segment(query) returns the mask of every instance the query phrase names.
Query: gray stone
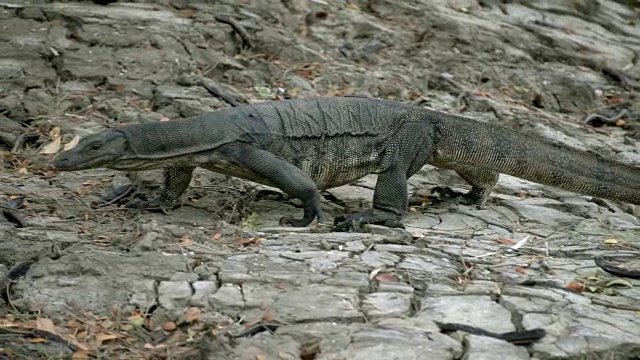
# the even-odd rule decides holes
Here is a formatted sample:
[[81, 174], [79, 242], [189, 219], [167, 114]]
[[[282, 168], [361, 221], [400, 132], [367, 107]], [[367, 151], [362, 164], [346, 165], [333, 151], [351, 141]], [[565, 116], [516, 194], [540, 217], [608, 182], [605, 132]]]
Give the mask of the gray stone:
[[373, 249], [380, 252], [398, 253], [403, 254], [411, 253], [415, 253], [417, 249], [416, 247], [407, 245], [387, 244], [376, 244]]
[[511, 320], [511, 313], [506, 309], [487, 296], [481, 296], [471, 295], [469, 296], [442, 296], [434, 298], [430, 297], [425, 297], [422, 301], [421, 309], [416, 317], [420, 319], [427, 319], [447, 323], [459, 323], [478, 327], [492, 332], [501, 333], [517, 330]]
[[[385, 266], [392, 266], [396, 264], [400, 260], [399, 256], [389, 252], [383, 251], [367, 251], [360, 254], [360, 260], [368, 266], [373, 268], [377, 268]], [[375, 249], [379, 249], [378, 245]]]
[[217, 287], [217, 283], [213, 281], [195, 281], [192, 285], [194, 292], [190, 300], [190, 305], [204, 307], [209, 307], [209, 300], [212, 294], [216, 293]]
[[347, 241], [344, 245], [341, 250], [343, 251], [352, 252], [360, 252], [364, 251], [368, 248], [367, 247], [363, 242], [359, 240], [354, 240], [356, 241]]
[[409, 271], [414, 276], [421, 278], [445, 278], [455, 276], [458, 272], [456, 266], [445, 259], [438, 258], [422, 255], [416, 255], [412, 254], [410, 255], [406, 255], [402, 261], [396, 267], [404, 271]]
[[365, 292], [369, 290], [370, 285], [368, 273], [363, 272], [342, 270], [335, 273], [329, 278], [322, 281], [322, 284], [326, 285], [349, 288], [354, 289], [361, 292]]
[[271, 309], [272, 313], [280, 320], [290, 322], [319, 321], [363, 321], [363, 315], [358, 309], [359, 300], [356, 292], [348, 289], [326, 286], [321, 286], [313, 284], [307, 287], [284, 292], [278, 296]]
[[294, 75], [289, 78], [289, 86], [291, 87], [290, 91], [297, 89], [296, 97], [312, 97], [317, 96], [317, 93], [311, 84], [307, 81], [301, 77]]
[[461, 231], [468, 232], [485, 228], [487, 226], [485, 222], [479, 219], [467, 215], [451, 213], [445, 213], [440, 215], [441, 223], [438, 225], [433, 226], [433, 230], [448, 231]]
[[529, 360], [530, 356], [526, 348], [521, 346], [517, 346], [505, 341], [492, 338], [474, 335], [465, 335], [465, 343], [467, 351], [462, 359], [465, 360], [493, 360], [497, 357], [504, 359], [511, 359], [516, 360], [520, 359], [525, 360]]
[[578, 224], [581, 220], [579, 217], [557, 210], [550, 208], [532, 205], [528, 205], [520, 201], [507, 201], [503, 203], [522, 217], [527, 220], [536, 222], [542, 224], [555, 227], [559, 226], [574, 225]]
[[412, 293], [416, 290], [410, 285], [405, 283], [393, 282], [385, 282], [387, 281], [378, 283], [378, 289], [377, 287], [378, 292], [389, 292], [408, 293]]
[[239, 286], [226, 283], [221, 285], [219, 289], [214, 294], [209, 297], [209, 302], [215, 311], [231, 314], [236, 314], [238, 310], [244, 308], [244, 302], [242, 290]]
[[192, 283], [197, 280], [198, 280], [198, 275], [194, 273], [180, 272], [176, 272], [171, 276], [170, 281], [185, 281], [191, 283]]
[[383, 317], [400, 317], [407, 316], [411, 309], [411, 305], [412, 295], [407, 293], [378, 292], [376, 293], [367, 294], [364, 298], [362, 306], [364, 312], [369, 319], [373, 319]]
[[[168, 280], [173, 273], [184, 270], [190, 260], [176, 257], [164, 257], [161, 262], [155, 253], [148, 253], [138, 256], [125, 256], [116, 252], [94, 249], [92, 252], [78, 254], [68, 253], [56, 260], [45, 258], [30, 267], [28, 275], [13, 286], [12, 304], [20, 309], [39, 310], [50, 312], [68, 312], [70, 307], [83, 309], [98, 314], [111, 313], [114, 304], [124, 304], [123, 310], [132, 310], [135, 305], [145, 309], [156, 303], [155, 282], [150, 276], [161, 281]], [[37, 237], [43, 240], [43, 235]]]
[[364, 231], [373, 234], [379, 235], [383, 236], [388, 239], [395, 243], [402, 243], [407, 244], [411, 242], [413, 238], [410, 233], [403, 229], [397, 228], [391, 228], [379, 225], [366, 224], [362, 227]]
[[152, 232], [147, 232], [139, 239], [134, 244], [133, 248], [142, 251], [150, 251], [155, 250], [156, 240], [161, 236], [156, 232], [150, 231]]
[[161, 281], [158, 287], [158, 300], [161, 307], [170, 310], [177, 309], [188, 305], [189, 300], [192, 295], [192, 289], [188, 281]]
[[265, 284], [245, 283], [242, 287], [242, 292], [245, 305], [248, 308], [253, 307], [262, 309], [269, 308], [280, 294], [293, 287], [289, 284], [285, 283]]

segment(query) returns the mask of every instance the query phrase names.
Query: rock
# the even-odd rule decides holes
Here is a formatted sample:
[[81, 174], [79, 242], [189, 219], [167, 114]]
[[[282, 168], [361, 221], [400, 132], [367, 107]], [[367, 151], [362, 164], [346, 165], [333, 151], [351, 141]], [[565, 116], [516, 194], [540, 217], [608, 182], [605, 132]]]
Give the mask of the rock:
[[198, 279], [198, 275], [194, 273], [178, 272], [176, 272], [171, 276], [170, 281], [186, 281], [190, 283], [194, 282]]
[[459, 323], [473, 326], [497, 333], [503, 333], [517, 330], [511, 321], [511, 313], [506, 309], [487, 296], [472, 296], [452, 296], [426, 297], [422, 299], [421, 309], [416, 317], [420, 319], [430, 319], [445, 323]]
[[408, 316], [411, 309], [412, 294], [404, 293], [382, 292], [368, 294], [364, 297], [363, 304], [363, 311], [369, 319], [373, 319], [383, 317], [401, 317]]
[[523, 360], [529, 360], [530, 356], [526, 348], [521, 346], [517, 346], [505, 341], [492, 338], [474, 335], [465, 335], [465, 340], [464, 340], [467, 351], [464, 358], [466, 360], [491, 360], [495, 359], [497, 354], [502, 358], [506, 359]]
[[357, 293], [348, 289], [335, 287], [312, 285], [304, 288], [284, 292], [278, 296], [272, 307], [272, 311], [275, 316], [283, 321], [292, 322], [319, 321], [361, 321], [364, 315], [358, 310], [357, 305], [359, 302]]
[[218, 288], [216, 282], [212, 281], [196, 281], [192, 284], [194, 291], [194, 293], [190, 301], [190, 305], [194, 306], [209, 307], [209, 300], [212, 294], [216, 292]]
[[209, 303], [216, 311], [231, 314], [237, 314], [237, 310], [244, 308], [244, 301], [241, 288], [237, 285], [225, 283], [212, 295], [209, 298]]
[[161, 281], [158, 287], [158, 295], [159, 305], [169, 310], [178, 309], [187, 306], [192, 294], [192, 290], [188, 281]]

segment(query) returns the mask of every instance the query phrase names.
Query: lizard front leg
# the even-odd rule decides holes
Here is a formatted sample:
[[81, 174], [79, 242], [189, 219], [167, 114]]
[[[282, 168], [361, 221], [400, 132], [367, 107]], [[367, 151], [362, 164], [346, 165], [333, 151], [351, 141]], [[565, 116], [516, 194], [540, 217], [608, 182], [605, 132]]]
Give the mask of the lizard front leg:
[[224, 149], [220, 149], [220, 154], [230, 161], [241, 167], [244, 172], [249, 172], [254, 180], [277, 187], [290, 196], [300, 199], [303, 203], [304, 213], [302, 218], [297, 219], [287, 216], [280, 219], [280, 224], [301, 227], [307, 226], [317, 217], [320, 224], [326, 219], [321, 210], [320, 194], [314, 181], [298, 167], [278, 156], [267, 151], [256, 148], [250, 145], [241, 144], [229, 146]]
[[170, 167], [163, 170], [164, 183], [164, 187], [160, 195], [148, 201], [135, 201], [127, 204], [127, 208], [132, 208], [145, 209], [155, 211], [161, 211], [166, 213], [177, 205], [181, 196], [190, 184], [195, 167]]

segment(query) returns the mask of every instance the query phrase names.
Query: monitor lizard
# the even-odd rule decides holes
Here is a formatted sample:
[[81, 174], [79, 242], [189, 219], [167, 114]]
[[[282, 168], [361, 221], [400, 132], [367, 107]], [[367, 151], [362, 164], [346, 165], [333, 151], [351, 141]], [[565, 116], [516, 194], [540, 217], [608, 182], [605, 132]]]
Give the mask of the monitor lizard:
[[403, 228], [401, 220], [408, 206], [407, 180], [426, 164], [455, 171], [472, 186], [461, 199], [463, 203], [483, 207], [501, 173], [582, 194], [640, 205], [640, 168], [607, 158], [590, 151], [585, 151], [489, 123], [389, 100], [359, 97], [322, 97], [310, 99], [294, 99], [264, 102], [219, 110], [184, 119], [128, 125], [106, 130], [84, 137], [75, 147], [56, 156], [52, 164], [59, 170], [77, 170], [102, 167], [127, 171], [164, 169], [164, 189], [159, 196], [146, 202], [133, 203], [131, 207], [170, 209], [177, 205], [181, 196], [190, 183], [193, 171], [197, 167], [275, 187], [303, 202], [303, 218], [283, 217], [280, 223], [298, 227], [308, 226], [315, 218], [324, 223], [326, 218], [321, 210], [320, 191], [350, 183], [373, 172], [379, 176], [374, 191], [372, 208], [336, 218], [333, 230], [344, 231], [364, 223]]

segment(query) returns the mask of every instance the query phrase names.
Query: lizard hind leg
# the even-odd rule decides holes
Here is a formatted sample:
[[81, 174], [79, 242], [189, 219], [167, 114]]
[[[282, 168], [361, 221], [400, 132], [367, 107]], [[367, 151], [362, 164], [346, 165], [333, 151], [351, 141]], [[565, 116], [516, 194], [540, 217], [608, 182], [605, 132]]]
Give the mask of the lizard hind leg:
[[347, 231], [351, 228], [357, 231], [364, 224], [373, 224], [396, 228], [405, 228], [401, 222], [402, 214], [406, 209], [408, 205], [406, 171], [395, 165], [384, 172], [379, 174], [374, 192], [373, 203], [373, 209], [347, 215], [343, 215], [335, 218], [333, 231]]
[[468, 205], [475, 205], [479, 209], [484, 207], [488, 198], [499, 179], [499, 173], [487, 169], [460, 164], [450, 164], [445, 167], [454, 170], [468, 183], [473, 187], [468, 192], [464, 193], [458, 192], [451, 189], [438, 187], [432, 190], [432, 192], [443, 191], [444, 195], [456, 198], [461, 204]]

